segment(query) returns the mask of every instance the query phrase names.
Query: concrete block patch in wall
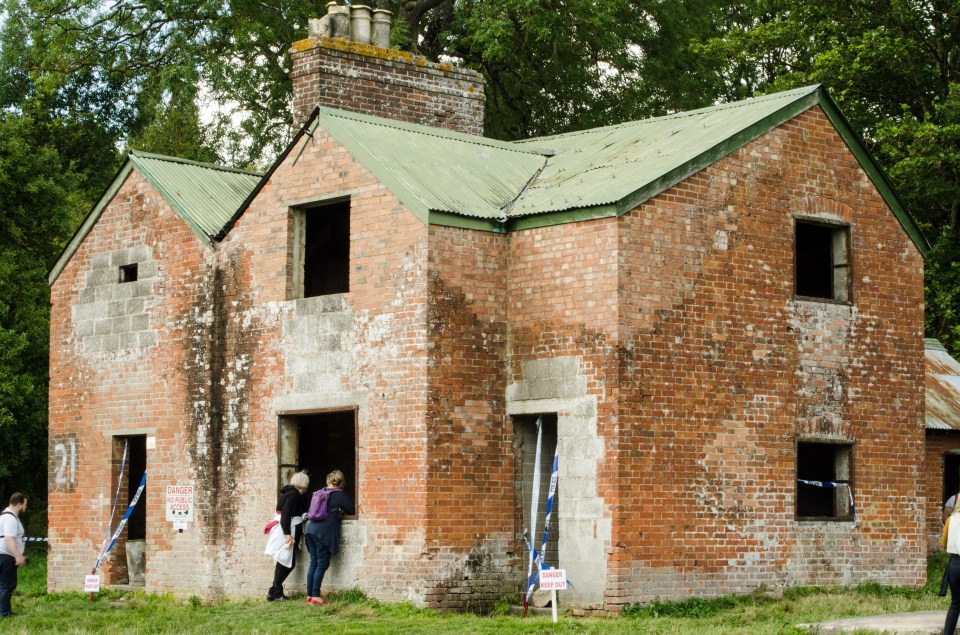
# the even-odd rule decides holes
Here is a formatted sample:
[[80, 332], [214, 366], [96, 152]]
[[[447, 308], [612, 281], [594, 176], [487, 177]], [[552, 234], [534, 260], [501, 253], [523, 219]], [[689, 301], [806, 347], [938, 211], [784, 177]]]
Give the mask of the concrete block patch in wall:
[[598, 493], [598, 470], [603, 458], [604, 443], [597, 433], [596, 397], [586, 393], [587, 378], [580, 373], [580, 357], [565, 357], [524, 362], [522, 366], [524, 380], [507, 386], [507, 413], [512, 416], [556, 413], [559, 472], [558, 481], [559, 514], [557, 519], [559, 536], [559, 566], [575, 573], [575, 588], [566, 592], [567, 601], [583, 606], [602, 602], [607, 578], [606, 563], [612, 532], [612, 522], [606, 505]]
[[[138, 247], [97, 254], [90, 259], [91, 266], [85, 278], [86, 285], [78, 295], [78, 300], [72, 310], [73, 322], [83, 355], [135, 353], [155, 345], [158, 336], [152, 327], [148, 308], [160, 276], [149, 246]], [[136, 277], [127, 281], [124, 276], [134, 276], [129, 272], [125, 274], [120, 268], [136, 266]]]

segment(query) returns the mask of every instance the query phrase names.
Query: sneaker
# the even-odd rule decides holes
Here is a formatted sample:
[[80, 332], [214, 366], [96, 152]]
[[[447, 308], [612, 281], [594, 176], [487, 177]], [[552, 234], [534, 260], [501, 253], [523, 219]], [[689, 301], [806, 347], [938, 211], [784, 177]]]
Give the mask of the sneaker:
[[289, 598], [288, 597], [284, 595], [279, 595], [281, 596], [269, 596], [267, 597], [267, 601], [272, 602], [283, 602], [288, 600]]

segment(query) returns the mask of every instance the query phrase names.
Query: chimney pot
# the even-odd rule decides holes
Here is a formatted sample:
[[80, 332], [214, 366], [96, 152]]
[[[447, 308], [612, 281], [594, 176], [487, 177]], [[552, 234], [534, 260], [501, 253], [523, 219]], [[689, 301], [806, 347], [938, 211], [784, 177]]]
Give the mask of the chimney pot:
[[350, 39], [357, 43], [370, 45], [371, 41], [371, 8], [366, 5], [350, 5]]
[[392, 12], [385, 9], [373, 9], [372, 26], [372, 44], [380, 48], [390, 49], [390, 37], [392, 18]]
[[324, 17], [329, 19], [330, 28], [328, 37], [335, 38], [341, 37], [350, 38], [350, 6], [338, 5], [336, 1], [327, 3], [328, 14]]

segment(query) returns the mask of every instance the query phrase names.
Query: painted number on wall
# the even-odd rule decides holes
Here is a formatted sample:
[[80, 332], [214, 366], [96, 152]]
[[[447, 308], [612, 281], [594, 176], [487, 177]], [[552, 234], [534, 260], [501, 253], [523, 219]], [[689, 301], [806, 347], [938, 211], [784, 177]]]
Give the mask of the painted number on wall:
[[57, 491], [73, 491], [76, 481], [78, 443], [76, 437], [72, 435], [51, 439], [52, 453], [50, 464], [52, 472], [51, 484]]

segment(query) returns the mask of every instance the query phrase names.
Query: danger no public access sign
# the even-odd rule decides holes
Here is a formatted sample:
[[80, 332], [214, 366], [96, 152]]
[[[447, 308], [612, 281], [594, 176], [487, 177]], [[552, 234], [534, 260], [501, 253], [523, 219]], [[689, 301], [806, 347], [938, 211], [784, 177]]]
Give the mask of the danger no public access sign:
[[194, 485], [168, 485], [166, 491], [166, 520], [170, 522], [193, 522], [194, 497]]

